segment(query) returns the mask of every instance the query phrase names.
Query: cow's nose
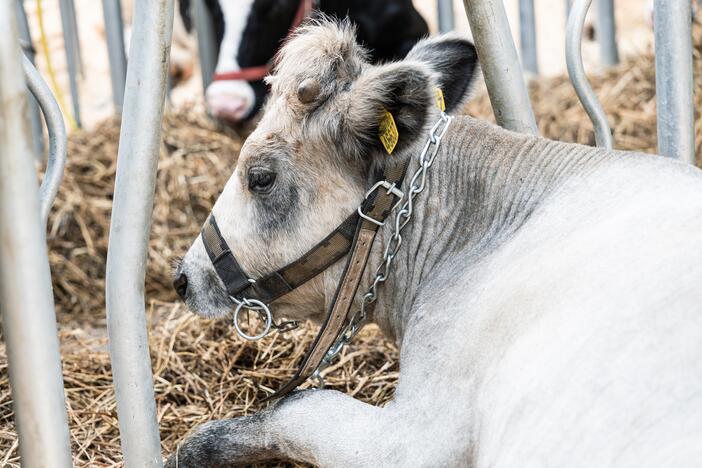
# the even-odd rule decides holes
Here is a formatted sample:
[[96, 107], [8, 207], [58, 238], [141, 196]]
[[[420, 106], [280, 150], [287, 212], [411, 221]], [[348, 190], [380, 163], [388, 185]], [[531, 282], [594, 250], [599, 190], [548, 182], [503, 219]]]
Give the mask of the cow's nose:
[[223, 96], [225, 97], [209, 99], [208, 103], [209, 109], [213, 116], [219, 119], [236, 122], [243, 120], [246, 115], [247, 115], [249, 108], [248, 102], [244, 99], [234, 96]]
[[239, 122], [245, 119], [254, 107], [256, 98], [252, 87], [248, 82], [241, 80], [225, 80], [223, 81], [214, 81], [207, 89], [205, 94], [207, 106], [210, 113], [216, 118], [232, 122]]
[[182, 273], [174, 280], [173, 285], [177, 293], [181, 298], [183, 300], [185, 300], [187, 295], [187, 289], [188, 283], [187, 276], [183, 273]]

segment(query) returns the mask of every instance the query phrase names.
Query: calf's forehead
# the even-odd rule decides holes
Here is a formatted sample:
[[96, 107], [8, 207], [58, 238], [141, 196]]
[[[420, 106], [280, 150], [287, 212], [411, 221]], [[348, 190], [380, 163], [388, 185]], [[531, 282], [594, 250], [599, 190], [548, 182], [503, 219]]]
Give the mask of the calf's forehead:
[[367, 63], [367, 51], [356, 42], [354, 27], [348, 22], [336, 23], [312, 21], [300, 27], [296, 33], [281, 49], [277, 57], [273, 76], [269, 78], [273, 93], [286, 94], [294, 92], [301, 80], [311, 77], [321, 80], [323, 86], [329, 82], [349, 82], [358, 77]]

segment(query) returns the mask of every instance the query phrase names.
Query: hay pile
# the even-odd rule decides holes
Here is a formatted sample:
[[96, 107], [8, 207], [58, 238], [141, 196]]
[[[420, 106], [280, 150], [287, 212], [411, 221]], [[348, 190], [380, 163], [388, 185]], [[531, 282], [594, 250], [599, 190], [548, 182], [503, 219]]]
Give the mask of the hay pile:
[[[219, 133], [200, 113], [185, 109], [167, 116], [164, 126], [164, 143], [159, 164], [146, 287], [151, 352], [164, 453], [172, 453], [178, 440], [192, 428], [213, 418], [230, 418], [259, 409], [257, 402], [292, 375], [314, 335], [312, 328], [302, 328], [283, 337], [274, 334], [254, 344], [237, 339], [229, 324], [202, 320], [189, 313], [178, 301], [170, 284], [172, 259], [186, 252], [232, 170], [241, 145], [240, 138]], [[95, 467], [120, 465], [121, 458], [105, 328], [104, 277], [119, 128], [117, 122], [107, 122], [93, 132], [74, 135], [69, 144], [70, 161], [49, 224], [49, 245], [75, 465]], [[346, 351], [327, 379], [328, 385], [374, 403], [383, 404], [392, 397], [397, 375], [397, 351], [372, 330], [367, 331]], [[19, 466], [4, 346], [0, 344], [0, 466]]]
[[[228, 324], [202, 320], [186, 312], [177, 301], [170, 285], [171, 260], [189, 247], [233, 167], [241, 145], [239, 138], [219, 132], [197, 112], [187, 109], [168, 115], [164, 124], [164, 143], [159, 165], [146, 292], [152, 358], [163, 451], [171, 454], [178, 440], [192, 428], [211, 419], [235, 417], [258, 410], [258, 400], [291, 376], [315, 332], [308, 326], [284, 337], [273, 335], [255, 344], [237, 339]], [[106, 122], [94, 132], [74, 134], [69, 143], [69, 165], [49, 223], [50, 260], [53, 274], [75, 466], [92, 467], [117, 466], [121, 462], [115, 406], [104, 325], [104, 273], [118, 134], [117, 122]], [[613, 126], [615, 147], [653, 152], [656, 146], [653, 60], [650, 53], [629, 60], [592, 81]], [[330, 386], [380, 406], [392, 398], [398, 374], [397, 352], [374, 328], [368, 328], [345, 351], [327, 379]], [[531, 83], [531, 95], [542, 135], [557, 139], [593, 144], [594, 138], [591, 125], [579, 104], [566, 78], [560, 77]], [[4, 347], [0, 341], [0, 466], [19, 467], [19, 462]], [[695, 27], [695, 89], [702, 89], [702, 26]], [[467, 108], [471, 114], [484, 118], [493, 118], [486, 96], [481, 96]], [[702, 154], [702, 121], [697, 122], [697, 155]], [[696, 95], [697, 109], [702, 109], [702, 95]]]

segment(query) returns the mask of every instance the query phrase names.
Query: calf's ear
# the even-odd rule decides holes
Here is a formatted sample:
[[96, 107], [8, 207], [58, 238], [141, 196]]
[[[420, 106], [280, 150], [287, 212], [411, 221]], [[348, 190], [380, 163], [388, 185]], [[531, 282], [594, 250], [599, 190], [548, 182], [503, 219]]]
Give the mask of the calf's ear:
[[[348, 138], [349, 152], [364, 158], [377, 151], [395, 153], [412, 144], [422, 132], [435, 101], [433, 72], [423, 63], [404, 61], [370, 67], [354, 82], [346, 96], [347, 101], [342, 116], [344, 122], [343, 129], [344, 136]], [[383, 137], [396, 137], [393, 145], [387, 147], [387, 141], [383, 144]]]
[[436, 85], [443, 91], [447, 113], [463, 105], [468, 98], [478, 72], [478, 59], [474, 45], [466, 39], [453, 34], [445, 35], [419, 41], [408, 54], [406, 59], [426, 64], [436, 75]]

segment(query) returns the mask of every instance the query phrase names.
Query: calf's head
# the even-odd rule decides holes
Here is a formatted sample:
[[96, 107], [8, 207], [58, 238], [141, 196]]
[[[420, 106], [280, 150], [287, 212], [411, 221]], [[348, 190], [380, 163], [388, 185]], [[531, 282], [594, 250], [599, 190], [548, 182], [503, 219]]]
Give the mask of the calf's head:
[[[474, 47], [468, 41], [455, 37], [443, 37], [419, 42], [404, 61], [379, 65], [368, 64], [366, 51], [355, 42], [353, 28], [347, 23], [317, 21], [306, 25], [281, 49], [273, 76], [266, 78], [273, 91], [259, 125], [243, 145], [236, 167], [213, 209], [222, 234], [245, 272], [254, 279], [278, 269], [298, 258], [324, 238], [357, 208], [377, 172], [387, 164], [399, 164], [403, 159], [417, 155], [439, 113], [435, 103], [435, 87], [443, 90], [448, 112], [461, 104], [475, 75], [477, 62]], [[177, 289], [192, 310], [206, 316], [219, 316], [231, 311], [231, 302], [207, 255], [202, 239], [198, 236], [176, 271]], [[321, 318], [341, 271], [339, 264], [276, 302], [274, 313], [293, 318]], [[393, 152], [388, 154], [378, 138], [379, 124], [386, 111], [393, 115], [399, 134], [399, 140]]]

